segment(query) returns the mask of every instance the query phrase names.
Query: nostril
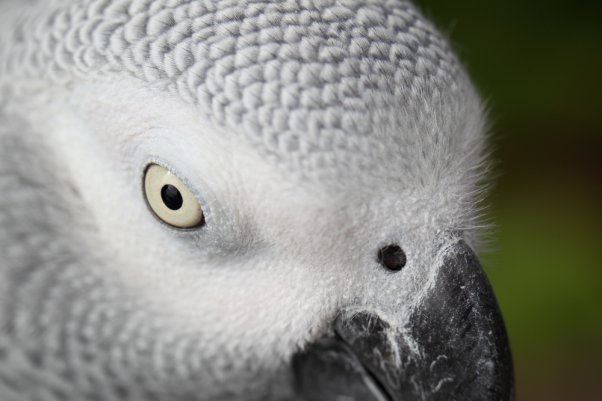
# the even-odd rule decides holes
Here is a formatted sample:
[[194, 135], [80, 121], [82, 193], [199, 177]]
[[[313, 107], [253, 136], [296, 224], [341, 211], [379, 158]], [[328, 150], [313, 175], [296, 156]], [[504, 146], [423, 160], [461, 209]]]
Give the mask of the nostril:
[[395, 244], [385, 246], [378, 251], [377, 259], [380, 264], [390, 270], [395, 271], [400, 271], [405, 265], [407, 260], [406, 255], [402, 248]]

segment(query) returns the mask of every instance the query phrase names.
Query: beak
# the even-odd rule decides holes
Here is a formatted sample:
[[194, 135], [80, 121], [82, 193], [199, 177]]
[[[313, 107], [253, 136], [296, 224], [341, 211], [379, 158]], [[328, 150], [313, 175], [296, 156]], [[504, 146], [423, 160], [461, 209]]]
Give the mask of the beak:
[[514, 399], [514, 385], [512, 359], [504, 323], [491, 286], [474, 253], [464, 242], [459, 242], [448, 253], [432, 287], [419, 305], [414, 308], [404, 328], [395, 327], [371, 311], [341, 313], [335, 321], [335, 335], [310, 345], [293, 357], [295, 388], [302, 399], [309, 401], [355, 400], [360, 401], [412, 401], [416, 400], [467, 401], [509, 401]]

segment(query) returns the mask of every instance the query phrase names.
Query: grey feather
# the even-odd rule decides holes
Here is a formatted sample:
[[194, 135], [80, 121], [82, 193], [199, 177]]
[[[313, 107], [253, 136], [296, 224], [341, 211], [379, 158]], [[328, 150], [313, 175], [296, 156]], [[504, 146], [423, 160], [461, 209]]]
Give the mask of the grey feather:
[[[161, 99], [190, 107], [201, 120], [233, 135], [244, 149], [251, 149], [281, 176], [303, 185], [319, 185], [333, 200], [348, 197], [355, 203], [374, 196], [404, 215], [420, 218], [381, 223], [388, 215], [385, 209], [365, 231], [382, 242], [388, 238], [426, 238], [425, 243], [438, 245], [442, 234], [472, 239], [485, 162], [484, 116], [480, 99], [445, 39], [407, 1], [292, 1], [104, 0], [7, 1], [0, 6], [0, 248], [0, 400], [146, 400], [293, 399], [284, 362], [301, 343], [324, 329], [324, 322], [343, 302], [361, 300], [367, 304], [395, 308], [416, 296], [416, 289], [430, 277], [409, 271], [407, 295], [396, 296], [405, 283], [385, 288], [388, 278], [336, 268], [320, 269], [306, 250], [322, 254], [334, 266], [359, 262], [352, 252], [374, 244], [345, 245], [347, 228], [360, 227], [359, 221], [341, 216], [353, 207], [342, 207], [333, 221], [344, 221], [335, 236], [317, 222], [304, 248], [290, 241], [278, 248], [279, 235], [266, 235], [253, 213], [241, 217], [244, 203], [219, 224], [210, 242], [195, 238], [205, 249], [215, 244], [229, 252], [189, 253], [197, 266], [211, 266], [226, 253], [253, 261], [273, 250], [277, 261], [257, 273], [241, 270], [238, 294], [257, 298], [243, 283], [272, 274], [266, 285], [274, 288], [274, 319], [292, 316], [267, 335], [261, 325], [236, 339], [228, 332], [221, 338], [184, 320], [158, 294], [156, 299], [113, 272], [135, 268], [113, 256], [113, 245], [124, 239], [118, 231], [107, 231], [87, 193], [86, 180], [74, 178], [80, 166], [72, 164], [54, 134], [63, 111], [68, 116], [83, 86], [107, 83], [143, 87]], [[314, 268], [311, 285], [292, 293], [297, 278], [289, 281], [282, 267], [297, 263]], [[421, 245], [417, 239], [413, 259], [429, 267], [438, 256], [433, 245]], [[208, 269], [200, 283], [216, 278], [215, 288], [231, 279], [235, 274]], [[193, 249], [179, 234], [161, 232], [161, 239], [173, 241], [174, 249]], [[299, 309], [275, 311], [282, 298]], [[256, 346], [263, 337], [274, 342], [274, 347]], [[422, 231], [410, 231], [418, 222], [429, 222]], [[128, 120], [129, 116], [111, 114], [106, 120]], [[169, 261], [176, 251], [166, 249], [162, 261]], [[371, 203], [364, 202], [365, 216], [371, 214]], [[144, 238], [145, 232], [132, 230], [133, 235]], [[380, 297], [396, 301], [383, 306]], [[112, 103], [98, 93], [99, 103]]]

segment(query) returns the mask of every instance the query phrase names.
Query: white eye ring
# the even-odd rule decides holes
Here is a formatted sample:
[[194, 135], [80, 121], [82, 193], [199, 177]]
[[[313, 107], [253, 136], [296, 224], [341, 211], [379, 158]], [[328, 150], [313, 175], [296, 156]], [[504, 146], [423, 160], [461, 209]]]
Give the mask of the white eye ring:
[[204, 213], [197, 199], [183, 182], [172, 173], [164, 167], [157, 164], [150, 164], [145, 171], [144, 182], [144, 190], [147, 202], [150, 208], [159, 219], [169, 225], [179, 228], [191, 228], [199, 226], [204, 223]]

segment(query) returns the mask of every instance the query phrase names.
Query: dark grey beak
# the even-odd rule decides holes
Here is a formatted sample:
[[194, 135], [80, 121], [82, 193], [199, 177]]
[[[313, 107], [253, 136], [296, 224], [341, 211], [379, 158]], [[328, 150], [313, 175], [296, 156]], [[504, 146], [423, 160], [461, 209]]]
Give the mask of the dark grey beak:
[[357, 401], [412, 401], [417, 400], [440, 401], [508, 401], [514, 399], [513, 367], [508, 340], [502, 317], [490, 284], [474, 253], [465, 243], [460, 242], [447, 255], [434, 285], [422, 303], [412, 313], [406, 327], [396, 328], [370, 311], [340, 314], [335, 323], [335, 335], [310, 345], [292, 358], [296, 390], [302, 399], [309, 401], [332, 401], [336, 400]]

